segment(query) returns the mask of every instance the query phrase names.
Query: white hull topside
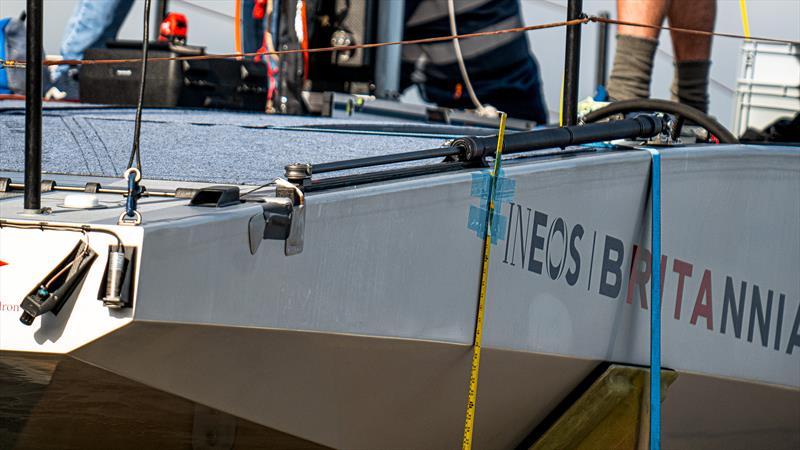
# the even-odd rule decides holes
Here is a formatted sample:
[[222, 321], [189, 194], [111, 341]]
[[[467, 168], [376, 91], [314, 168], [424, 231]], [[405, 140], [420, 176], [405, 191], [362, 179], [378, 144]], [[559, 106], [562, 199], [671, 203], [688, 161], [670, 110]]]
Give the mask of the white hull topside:
[[[46, 352], [76, 360], [155, 389], [307, 441], [338, 448], [442, 448], [460, 443], [474, 328], [482, 242], [470, 220], [470, 208], [480, 208], [481, 172], [477, 170], [407, 179], [306, 195], [303, 252], [287, 257], [283, 241], [265, 240], [253, 255], [248, 244], [248, 221], [263, 210], [257, 202], [215, 209], [187, 206], [188, 200], [147, 198], [139, 204], [144, 220], [139, 227], [116, 226], [121, 196], [99, 194], [110, 208], [78, 211], [61, 208], [64, 192], [46, 192], [42, 202], [56, 211], [46, 221], [115, 230], [136, 253], [133, 307], [110, 311], [97, 298], [112, 238], [104, 234], [2, 227], [0, 236], [0, 328], [0, 364], [21, 371]], [[664, 399], [664, 448], [795, 448], [800, 445], [800, 321], [800, 154], [790, 147], [718, 146], [663, 149], [663, 366], [679, 373]], [[518, 444], [602, 363], [647, 366], [649, 352], [649, 155], [642, 151], [614, 151], [554, 159], [522, 158], [507, 162], [503, 176], [514, 183], [499, 204], [501, 234], [492, 248], [475, 439], [480, 448], [509, 448]], [[24, 327], [16, 304], [82, 239], [87, 239], [98, 255], [78, 293], [56, 316], [48, 313]], [[0, 199], [1, 219], [41, 221], [21, 215], [21, 196]], [[172, 190], [187, 183], [159, 182]]]

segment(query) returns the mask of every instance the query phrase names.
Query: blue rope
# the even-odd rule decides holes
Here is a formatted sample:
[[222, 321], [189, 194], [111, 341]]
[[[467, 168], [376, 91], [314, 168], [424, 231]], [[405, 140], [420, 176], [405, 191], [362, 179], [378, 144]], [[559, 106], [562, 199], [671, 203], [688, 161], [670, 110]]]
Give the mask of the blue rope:
[[652, 161], [651, 190], [651, 250], [652, 254], [651, 269], [651, 326], [650, 371], [650, 450], [660, 450], [661, 420], [661, 291], [661, 169], [660, 152], [655, 149], [646, 149], [650, 152]]
[[128, 194], [126, 204], [126, 215], [131, 218], [135, 217], [135, 213], [137, 208], [137, 203], [138, 197], [140, 193], [139, 188], [136, 182], [136, 173], [132, 171], [128, 176]]

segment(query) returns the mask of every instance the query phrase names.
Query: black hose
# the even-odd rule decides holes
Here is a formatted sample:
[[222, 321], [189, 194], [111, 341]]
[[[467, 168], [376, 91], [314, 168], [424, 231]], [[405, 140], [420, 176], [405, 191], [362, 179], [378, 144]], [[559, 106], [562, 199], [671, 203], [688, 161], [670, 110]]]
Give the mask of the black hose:
[[710, 116], [695, 108], [680, 103], [657, 99], [634, 99], [614, 102], [605, 107], [591, 112], [583, 117], [584, 123], [593, 123], [617, 114], [623, 114], [635, 112], [663, 112], [680, 116], [697, 124], [716, 136], [720, 143], [731, 144], [736, 144], [740, 141], [726, 128]]

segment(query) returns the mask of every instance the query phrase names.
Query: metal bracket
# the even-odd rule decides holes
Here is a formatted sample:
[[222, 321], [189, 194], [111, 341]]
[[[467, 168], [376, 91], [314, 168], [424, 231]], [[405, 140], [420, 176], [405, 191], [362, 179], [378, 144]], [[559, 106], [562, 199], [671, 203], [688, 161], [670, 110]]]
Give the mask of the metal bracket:
[[263, 198], [259, 200], [264, 211], [251, 217], [248, 223], [248, 240], [250, 253], [255, 255], [259, 248], [262, 240], [268, 239], [273, 240], [285, 240], [285, 255], [289, 256], [301, 253], [303, 249], [303, 240], [305, 220], [305, 207], [302, 192], [296, 192], [294, 186], [289, 183], [290, 189], [276, 190], [276, 198]]
[[290, 199], [278, 197], [276, 198], [264, 198], [260, 200], [262, 208], [262, 212], [253, 216], [249, 219], [248, 226], [249, 245], [251, 254], [255, 254], [260, 246], [262, 240], [286, 240], [290, 233], [290, 229], [292, 218], [293, 207]]

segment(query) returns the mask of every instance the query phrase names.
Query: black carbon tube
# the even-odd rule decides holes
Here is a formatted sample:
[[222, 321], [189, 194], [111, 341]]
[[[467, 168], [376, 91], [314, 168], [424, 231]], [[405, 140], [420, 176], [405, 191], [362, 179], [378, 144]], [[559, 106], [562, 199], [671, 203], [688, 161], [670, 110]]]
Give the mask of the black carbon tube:
[[[505, 135], [503, 154], [510, 154], [548, 148], [563, 148], [568, 146], [630, 138], [645, 138], [657, 135], [667, 130], [667, 122], [658, 117], [647, 115], [641, 115], [634, 118], [604, 123], [536, 130]], [[497, 136], [488, 136], [484, 137], [466, 137], [457, 139], [450, 145], [459, 149], [462, 160], [475, 161], [494, 155], [497, 143]]]
[[[581, 28], [582, 24], [567, 26], [566, 33], [565, 58], [563, 94], [562, 102], [563, 110], [563, 125], [566, 126], [576, 125], [578, 120], [577, 108], [578, 96], [580, 64]], [[583, 15], [582, 8], [582, 0], [568, 0], [567, 5], [568, 10], [567, 17], [567, 21], [578, 19]]]
[[[605, 87], [607, 79], [607, 66], [608, 44], [608, 32], [609, 24], [604, 22], [598, 22], [597, 27], [598, 32], [597, 37], [598, 42], [595, 78], [595, 85]], [[609, 19], [610, 15], [606, 10], [598, 14], [598, 17]]]
[[42, 28], [43, 20], [43, 0], [27, 0], [26, 47], [26, 76], [25, 145], [25, 173], [24, 210], [34, 212], [39, 212], [41, 208], [41, 176], [42, 154], [42, 72], [43, 32]]
[[324, 163], [315, 164], [311, 167], [314, 174], [315, 174], [373, 166], [413, 161], [432, 158], [439, 158], [458, 155], [458, 151], [450, 147], [445, 147], [394, 154], [385, 155]]

